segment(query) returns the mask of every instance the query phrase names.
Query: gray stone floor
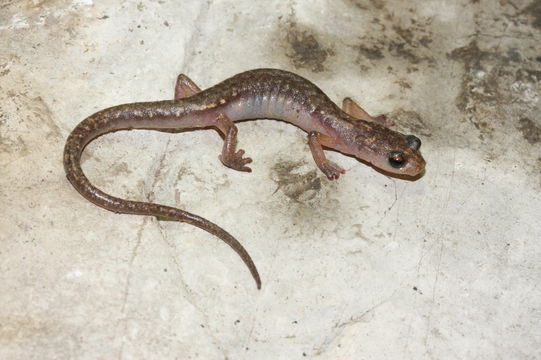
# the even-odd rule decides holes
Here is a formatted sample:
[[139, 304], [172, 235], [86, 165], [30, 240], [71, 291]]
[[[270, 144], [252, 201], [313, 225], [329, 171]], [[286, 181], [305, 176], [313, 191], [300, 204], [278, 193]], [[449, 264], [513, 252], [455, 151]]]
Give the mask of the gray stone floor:
[[[541, 102], [541, 1], [457, 1], [341, 0], [291, 1], [208, 1], [2, 0], [0, 10], [0, 358], [5, 359], [533, 359], [541, 358]], [[222, 141], [214, 130], [174, 134], [150, 131], [116, 132], [90, 143], [84, 155], [84, 169], [93, 182], [106, 191], [125, 198], [154, 201], [186, 209], [214, 221], [235, 235], [249, 251], [262, 274], [263, 288], [258, 292], [245, 266], [231, 249], [209, 234], [188, 225], [108, 212], [83, 199], [66, 180], [61, 162], [65, 138], [79, 121], [96, 111], [116, 104], [172, 98], [176, 75], [184, 72], [205, 88], [236, 73], [256, 67], [275, 67], [294, 71], [314, 81], [336, 101], [350, 95], [372, 113], [385, 113], [398, 123], [398, 130], [420, 136], [428, 166], [424, 177], [414, 182], [391, 178], [336, 152], [328, 156], [348, 170], [345, 177], [329, 182], [313, 165], [304, 132], [284, 123], [264, 120], [239, 124], [241, 146], [255, 159], [251, 175], [223, 168], [217, 157]]]

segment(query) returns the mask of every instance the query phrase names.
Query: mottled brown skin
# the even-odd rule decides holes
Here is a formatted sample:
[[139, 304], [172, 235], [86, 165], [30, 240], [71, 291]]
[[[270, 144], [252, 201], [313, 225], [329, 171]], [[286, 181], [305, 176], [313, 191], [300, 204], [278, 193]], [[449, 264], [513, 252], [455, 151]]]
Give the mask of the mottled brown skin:
[[203, 91], [185, 75], [179, 75], [175, 89], [175, 100], [126, 104], [102, 110], [80, 122], [68, 137], [64, 151], [64, 166], [68, 179], [81, 195], [98, 206], [119, 213], [155, 216], [188, 223], [207, 231], [221, 239], [235, 250], [248, 267], [259, 289], [261, 285], [260, 277], [252, 260], [242, 245], [226, 231], [208, 220], [180, 209], [158, 204], [121, 199], [105, 193], [91, 184], [81, 169], [80, 158], [85, 146], [96, 137], [116, 130], [143, 129], [170, 130], [215, 127], [225, 138], [220, 160], [227, 166], [236, 170], [250, 172], [250, 168], [245, 166], [253, 160], [244, 156], [244, 150], [236, 150], [238, 131], [234, 121], [262, 118], [269, 118], [287, 121], [308, 132], [308, 141], [315, 163], [329, 179], [336, 179], [345, 172], [342, 168], [326, 159], [323, 148], [330, 148], [353, 156], [389, 173], [414, 177], [424, 169], [425, 163], [419, 151], [421, 141], [413, 135], [404, 135], [388, 128], [391, 123], [384, 116], [372, 117], [349, 98], [344, 99], [343, 110], [336, 105], [315, 85], [302, 77], [286, 71], [271, 69], [256, 69], [239, 74]]

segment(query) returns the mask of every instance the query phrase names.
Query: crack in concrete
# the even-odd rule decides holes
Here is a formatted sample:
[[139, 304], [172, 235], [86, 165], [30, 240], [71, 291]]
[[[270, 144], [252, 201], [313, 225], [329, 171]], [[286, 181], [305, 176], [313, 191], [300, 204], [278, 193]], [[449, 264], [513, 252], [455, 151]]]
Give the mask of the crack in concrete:
[[[126, 311], [133, 274], [133, 265], [138, 254], [138, 250], [142, 242], [142, 237], [144, 229], [150, 217], [145, 217], [137, 233], [137, 240], [132, 252], [129, 263], [129, 273], [125, 284], [123, 300], [121, 311], [122, 318], [118, 321], [122, 323], [122, 341], [118, 357], [119, 359], [123, 359], [124, 347], [126, 344], [126, 340], [128, 329]], [[153, 190], [159, 179], [165, 158], [167, 153], [167, 149], [169, 145], [169, 140], [166, 144], [165, 149], [160, 158], [159, 163], [154, 174], [150, 193], [146, 197], [148, 202], [152, 202], [154, 199], [154, 194]]]
[[335, 330], [332, 335], [325, 340], [318, 346], [313, 348], [317, 350], [317, 355], [320, 356], [324, 354], [332, 343], [343, 334], [346, 329], [357, 324], [362, 322], [364, 318], [375, 310], [389, 301], [400, 287], [392, 291], [390, 295], [386, 297], [382, 300], [371, 307], [364, 311], [358, 316], [351, 316], [349, 320], [336, 324], [333, 327]]
[[[184, 291], [184, 297], [200, 314], [204, 321], [204, 324], [201, 324], [210, 338], [211, 338], [211, 341], [222, 354], [224, 358], [228, 357], [226, 352], [217, 335], [212, 332], [210, 328], [211, 321], [210, 321], [209, 317], [204, 310], [198, 303], [195, 298], [196, 297], [182, 275], [183, 273], [183, 267], [175, 256], [172, 255], [172, 259], [176, 266], [176, 270], [179, 275], [180, 284]], [[161, 179], [161, 176], [168, 150], [171, 140], [168, 140], [163, 153], [160, 158], [153, 176], [153, 181], [150, 187], [150, 191], [146, 197], [147, 201], [154, 202], [155, 200], [155, 194], [154, 190]], [[159, 220], [154, 222], [165, 244], [171, 249], [173, 254], [176, 249], [168, 240], [167, 235]]]
[[137, 236], [137, 240], [135, 245], [132, 251], [129, 263], [129, 272], [126, 281], [123, 293], [123, 298], [121, 312], [122, 316], [118, 322], [122, 324], [122, 341], [118, 357], [118, 359], [123, 359], [124, 347], [126, 343], [127, 331], [127, 316], [126, 311], [133, 274], [132, 268], [136, 258], [138, 254], [138, 250], [142, 242], [142, 236], [144, 228], [149, 218], [144, 218], [143, 222], [138, 231]]
[[212, 1], [205, 2], [206, 6], [201, 5], [193, 23], [193, 29], [191, 33], [193, 35], [186, 41], [185, 50], [182, 63], [183, 64], [182, 68], [186, 71], [188, 70], [186, 64], [197, 63], [190, 60], [195, 54], [197, 50], [196, 44], [199, 44], [199, 36], [203, 33], [201, 24], [206, 24], [205, 20], [209, 13], [210, 6], [212, 5]]
[[[438, 263], [437, 263], [435, 276], [432, 288], [432, 296], [429, 310], [427, 318], [427, 322], [425, 335], [424, 339], [425, 349], [430, 354], [429, 345], [431, 330], [430, 331], [432, 317], [434, 309], [436, 294], [438, 289], [438, 285], [444, 251], [444, 236], [443, 234], [439, 236], [440, 241], [440, 247], [438, 257]], [[454, 150], [452, 156], [453, 167], [450, 178], [448, 189], [447, 197], [443, 206], [443, 210], [447, 209], [451, 199], [451, 195], [454, 188], [454, 181], [456, 166], [456, 153]], [[446, 222], [441, 228], [443, 233], [447, 224]]]
[[[211, 323], [209, 317], [204, 310], [198, 303], [195, 298], [195, 295], [186, 282], [183, 276], [183, 267], [175, 256], [171, 254], [171, 257], [175, 265], [179, 280], [184, 293], [184, 297], [200, 314], [205, 323], [200, 325], [204, 328], [212, 340], [212, 342], [216, 347], [224, 356], [224, 358], [227, 358], [227, 354], [223, 346], [216, 335], [211, 331], [210, 326]], [[167, 236], [166, 232], [161, 225], [159, 221], [156, 221], [156, 225], [160, 233], [165, 244], [172, 250], [171, 253], [174, 253], [176, 249], [173, 244], [169, 242]]]

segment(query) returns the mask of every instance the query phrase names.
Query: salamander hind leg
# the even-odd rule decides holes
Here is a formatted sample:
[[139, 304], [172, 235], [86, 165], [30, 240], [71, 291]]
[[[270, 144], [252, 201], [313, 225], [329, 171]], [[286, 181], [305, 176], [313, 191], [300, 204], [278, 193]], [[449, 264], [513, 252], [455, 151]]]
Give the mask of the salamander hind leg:
[[347, 97], [343, 99], [342, 110], [351, 116], [355, 118], [371, 122], [375, 122], [388, 127], [396, 125], [395, 123], [387, 118], [386, 115], [373, 116], [369, 115], [366, 111], [350, 98]]
[[177, 78], [175, 89], [174, 99], [180, 99], [192, 96], [202, 91], [189, 77], [184, 74], [180, 74]]
[[244, 158], [245, 151], [243, 149], [236, 151], [238, 129], [235, 125], [227, 116], [220, 114], [217, 119], [216, 126], [225, 137], [221, 155], [218, 157], [224, 165], [238, 171], [251, 172], [251, 168], [245, 166], [253, 161], [248, 157]]
[[316, 164], [322, 172], [326, 175], [329, 180], [333, 180], [338, 179], [340, 175], [345, 173], [345, 170], [333, 162], [327, 159], [324, 153], [323, 146], [332, 147], [336, 141], [330, 137], [317, 132], [312, 132], [308, 134], [308, 141], [311, 152], [313, 157]]
[[[174, 99], [177, 100], [189, 97], [201, 92], [201, 90], [190, 78], [183, 74], [180, 74], [177, 78], [175, 89]], [[182, 131], [185, 129], [156, 129], [159, 131], [167, 133], [177, 133]]]

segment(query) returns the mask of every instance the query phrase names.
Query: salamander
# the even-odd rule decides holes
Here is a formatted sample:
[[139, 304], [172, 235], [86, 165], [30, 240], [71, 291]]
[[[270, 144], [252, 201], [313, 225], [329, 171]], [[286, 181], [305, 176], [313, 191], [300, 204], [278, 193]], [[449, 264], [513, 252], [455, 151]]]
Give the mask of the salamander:
[[394, 124], [384, 116], [372, 117], [350, 98], [343, 99], [342, 109], [329, 99], [315, 84], [296, 74], [278, 69], [257, 69], [241, 73], [203, 91], [185, 74], [178, 75], [173, 100], [132, 103], [115, 106], [99, 111], [80, 122], [69, 135], [65, 144], [63, 161], [67, 179], [84, 198], [103, 208], [118, 213], [154, 216], [187, 223], [198, 227], [218, 237], [234, 249], [248, 267], [259, 290], [262, 284], [256, 267], [247, 251], [232, 235], [217, 225], [201, 217], [177, 208], [153, 203], [128, 200], [112, 196], [100, 190], [88, 180], [81, 168], [81, 155], [86, 145], [94, 139], [104, 134], [118, 130], [149, 129], [167, 131], [183, 129], [214, 128], [225, 137], [219, 158], [224, 165], [238, 171], [250, 172], [248, 165], [253, 160], [245, 155], [244, 150], [237, 150], [237, 121], [263, 118], [281, 120], [295, 125], [308, 133], [308, 143], [315, 163], [328, 179], [333, 180], [345, 173], [344, 169], [326, 158], [324, 148], [332, 149], [354, 157], [388, 173], [400, 176], [415, 177], [425, 169], [425, 161], [420, 152], [421, 140], [413, 135], [406, 135], [388, 128]]

